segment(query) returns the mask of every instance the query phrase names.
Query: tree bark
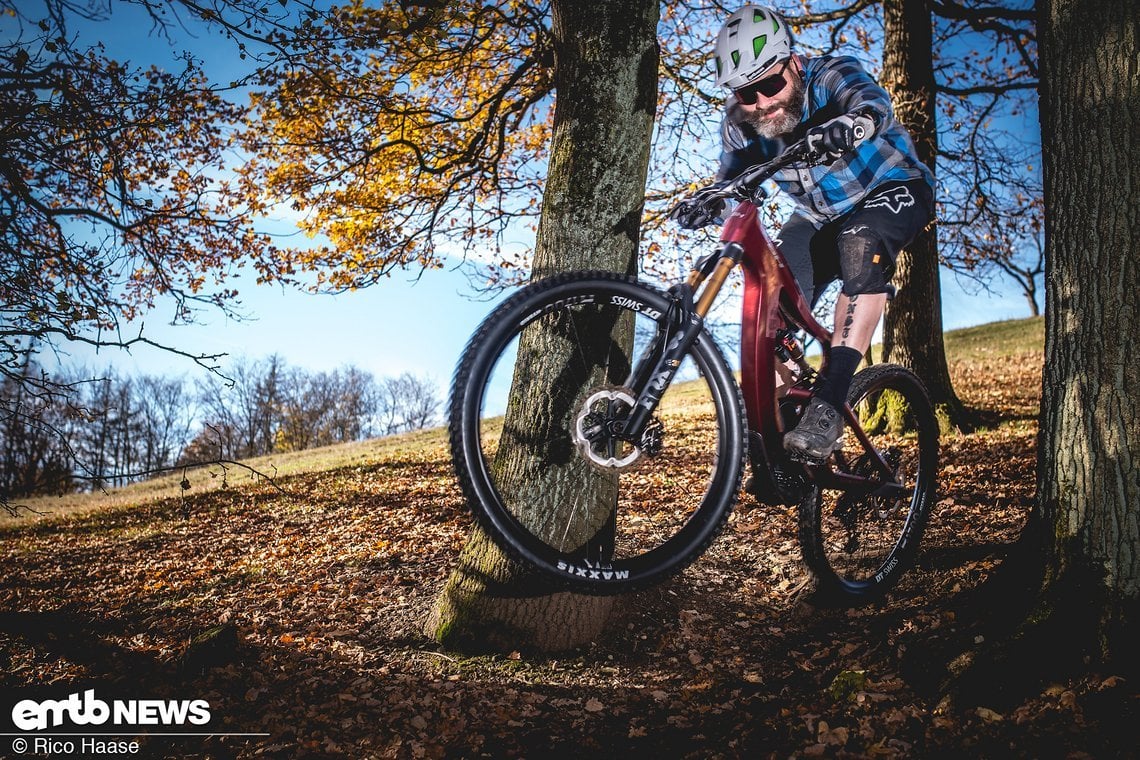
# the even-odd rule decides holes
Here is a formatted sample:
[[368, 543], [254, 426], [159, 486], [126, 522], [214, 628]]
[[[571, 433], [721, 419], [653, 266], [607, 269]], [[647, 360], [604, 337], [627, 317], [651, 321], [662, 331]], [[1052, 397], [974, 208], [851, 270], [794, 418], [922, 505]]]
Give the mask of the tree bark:
[[1140, 609], [1140, 368], [1132, 348], [1140, 322], [1140, 269], [1137, 265], [1140, 235], [1140, 62], [1137, 57], [1140, 8], [1133, 0], [1045, 0], [1040, 6], [1041, 115], [1045, 210], [1045, 352], [1040, 433], [1038, 443], [1037, 501], [1022, 538], [1002, 567], [966, 608], [988, 621], [987, 643], [980, 653], [973, 647], [953, 660], [970, 664], [950, 681], [946, 700], [993, 706], [996, 690], [1019, 699], [1039, 693], [1042, 683], [1086, 676], [1091, 662], [1131, 678], [1140, 670], [1140, 654], [1135, 646]]
[[[543, 277], [562, 271], [593, 268], [635, 274], [644, 191], [657, 95], [657, 62], [656, 27], [659, 10], [657, 0], [608, 0], [587, 4], [556, 0], [552, 3], [556, 100], [548, 177], [534, 255], [533, 277]], [[554, 591], [542, 580], [504, 555], [480, 530], [473, 531], [426, 624], [427, 633], [448, 647], [469, 651], [560, 650], [586, 644], [601, 632], [613, 600]], [[613, 482], [578, 461], [559, 469], [533, 460], [520, 442], [504, 447], [493, 466], [500, 470], [503, 487], [533, 491], [532, 525], [542, 525], [570, 492], [591, 502], [599, 515], [607, 515], [613, 498]], [[549, 375], [563, 365], [556, 338], [537, 324], [523, 333], [504, 430], [565, 423], [566, 400], [522, 393], [524, 385], [550, 387], [525, 381]], [[608, 325], [600, 335], [608, 345], [611, 330], [627, 343], [633, 341], [628, 325]], [[574, 384], [613, 381], [584, 373]]]
[[1140, 136], [1140, 6], [1133, 0], [1045, 0], [1041, 6], [1041, 112], [1046, 214], [1046, 339], [1038, 477], [1038, 504], [1031, 523], [1042, 539], [1048, 560], [1047, 586], [1078, 578], [1086, 597], [1097, 598], [1096, 623], [1106, 655], [1133, 654], [1135, 639], [1119, 638], [1130, 625], [1134, 634], [1140, 590], [1140, 367], [1134, 347], [1140, 322]]
[[[898, 363], [911, 369], [922, 378], [930, 394], [944, 432], [970, 429], [965, 409], [954, 391], [948, 368], [943, 339], [937, 230], [930, 225], [899, 255], [893, 279], [899, 294], [888, 304], [883, 331], [883, 360]], [[884, 0], [883, 84], [891, 94], [896, 117], [910, 132], [915, 142], [918, 156], [933, 172], [936, 167], [937, 146], [935, 82], [932, 61], [932, 19], [928, 0]]]

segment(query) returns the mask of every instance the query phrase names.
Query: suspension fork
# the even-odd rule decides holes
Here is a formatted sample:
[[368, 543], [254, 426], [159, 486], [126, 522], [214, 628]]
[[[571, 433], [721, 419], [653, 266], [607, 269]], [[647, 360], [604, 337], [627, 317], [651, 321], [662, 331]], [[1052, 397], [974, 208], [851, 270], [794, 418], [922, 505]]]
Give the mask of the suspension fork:
[[[742, 260], [743, 248], [735, 243], [728, 243], [721, 248], [698, 261], [685, 282], [674, 286], [669, 290], [671, 303], [665, 319], [666, 329], [656, 335], [649, 350], [630, 375], [627, 387], [637, 394], [637, 402], [620, 432], [621, 437], [638, 443], [665, 391], [673, 380], [685, 356], [702, 331], [707, 314], [732, 270]], [[699, 295], [693, 298], [702, 284]]]

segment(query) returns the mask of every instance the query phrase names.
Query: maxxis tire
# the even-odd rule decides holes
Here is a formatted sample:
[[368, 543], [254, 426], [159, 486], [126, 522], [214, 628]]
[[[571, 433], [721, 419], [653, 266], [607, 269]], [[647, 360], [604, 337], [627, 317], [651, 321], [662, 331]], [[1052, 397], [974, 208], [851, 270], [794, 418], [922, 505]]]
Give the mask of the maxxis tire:
[[657, 548], [632, 560], [616, 560], [608, 573], [583, 573], [583, 568], [527, 531], [503, 504], [482, 452], [480, 427], [485, 390], [484, 385], [506, 344], [532, 319], [544, 309], [553, 310], [562, 300], [592, 294], [608, 304], [624, 298], [667, 315], [671, 299], [662, 291], [620, 274], [591, 271], [563, 274], [532, 283], [507, 299], [486, 317], [467, 344], [453, 378], [449, 402], [449, 438], [453, 464], [463, 492], [482, 529], [508, 554], [538, 570], [561, 588], [594, 595], [611, 595], [634, 591], [659, 582], [684, 568], [702, 554], [722, 529], [737, 498], [746, 456], [742, 395], [729, 366], [710, 335], [702, 331], [689, 353], [704, 375], [716, 409], [719, 440], [713, 475], [703, 500], [677, 534]]

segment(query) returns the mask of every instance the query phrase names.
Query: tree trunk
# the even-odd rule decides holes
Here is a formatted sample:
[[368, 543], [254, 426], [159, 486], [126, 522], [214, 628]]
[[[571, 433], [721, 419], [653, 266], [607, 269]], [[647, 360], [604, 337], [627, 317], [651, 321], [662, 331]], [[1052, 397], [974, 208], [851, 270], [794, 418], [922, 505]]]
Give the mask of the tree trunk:
[[[534, 259], [535, 278], [563, 271], [588, 268], [636, 273], [640, 223], [657, 91], [657, 0], [609, 0], [587, 4], [556, 0], [552, 4], [557, 97], [548, 176]], [[510, 560], [478, 529], [468, 541], [427, 622], [427, 633], [447, 646], [468, 651], [561, 650], [589, 643], [604, 627], [612, 599], [555, 592], [542, 580]], [[578, 462], [559, 469], [536, 462], [519, 442], [501, 451], [493, 466], [504, 473], [500, 484], [534, 490], [533, 525], [549, 519], [548, 511], [557, 509], [563, 493], [587, 494], [600, 516], [607, 516], [613, 497], [612, 482]], [[504, 429], [564, 424], [567, 409], [561, 400], [525, 394], [523, 387], [550, 386], [525, 382], [563, 365], [554, 340], [537, 324], [522, 335], [519, 360]], [[612, 325], [599, 336], [608, 344], [610, 329], [630, 334], [629, 325]], [[583, 376], [579, 383], [599, 383], [599, 378]]]
[[1046, 340], [1038, 453], [1037, 502], [1020, 542], [987, 587], [990, 592], [972, 600], [968, 608], [988, 621], [987, 643], [982, 652], [968, 651], [953, 660], [970, 664], [952, 679], [946, 699], [993, 706], [998, 691], [1020, 700], [1039, 693], [1043, 683], [1086, 676], [1091, 663], [1133, 679], [1140, 667], [1136, 641], [1140, 604], [1140, 370], [1132, 347], [1140, 322], [1140, 268], [1136, 265], [1140, 243], [1140, 86], [1137, 57], [1140, 8], [1133, 0], [1045, 0], [1040, 6], [1041, 117], [1044, 178], [1046, 265], [1045, 314]]
[[1133, 0], [1045, 0], [1041, 7], [1041, 111], [1046, 213], [1046, 342], [1038, 478], [1038, 505], [1032, 519], [1048, 556], [1047, 587], [1075, 577], [1084, 597], [1098, 600], [1092, 612], [1103, 654], [1135, 656], [1135, 640], [1121, 637], [1129, 625], [1135, 633], [1140, 586], [1140, 367], [1134, 347], [1140, 320], [1140, 129], [1139, 5]]
[[[950, 378], [943, 340], [937, 234], [935, 227], [927, 227], [899, 256], [893, 280], [899, 292], [888, 306], [883, 331], [883, 360], [898, 363], [911, 369], [922, 378], [930, 394], [944, 432], [954, 429], [970, 429], [964, 407], [956, 395]], [[936, 167], [937, 144], [935, 83], [932, 62], [932, 22], [928, 0], [884, 0], [883, 84], [891, 94], [897, 120], [908, 129], [914, 139], [919, 159], [934, 171]]]
[[1027, 300], [1030, 311], [1030, 316], [1035, 318], [1040, 316], [1040, 311], [1038, 306], [1035, 286], [1031, 287], [1026, 287], [1024, 290], [1024, 294]]

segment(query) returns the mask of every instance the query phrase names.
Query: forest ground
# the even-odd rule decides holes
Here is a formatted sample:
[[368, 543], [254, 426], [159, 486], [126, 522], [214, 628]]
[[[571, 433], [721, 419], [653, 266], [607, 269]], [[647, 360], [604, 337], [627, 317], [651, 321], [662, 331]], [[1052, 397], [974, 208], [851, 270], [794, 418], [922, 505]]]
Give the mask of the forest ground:
[[[443, 651], [421, 634], [422, 621], [452, 567], [471, 523], [455, 483], [442, 434], [423, 434], [345, 450], [310, 469], [277, 478], [284, 494], [263, 482], [249, 482], [194, 474], [189, 492], [132, 502], [129, 490], [105, 506], [8, 521], [0, 533], [0, 692], [0, 721], [8, 722], [14, 701], [95, 690], [99, 699], [207, 700], [213, 737], [141, 737], [139, 755], [149, 757], [476, 757], [480, 756], [837, 757], [1125, 757], [1135, 755], [1140, 714], [1137, 682], [1095, 667], [1059, 668], [1044, 660], [1031, 676], [946, 699], [952, 678], [996, 635], [993, 594], [986, 594], [1026, 520], [1034, 495], [1036, 426], [1043, 344], [1040, 319], [962, 330], [947, 337], [956, 390], [984, 422], [978, 433], [943, 438], [939, 497], [917, 566], [883, 602], [847, 610], [814, 605], [797, 551], [794, 510], [756, 505], [747, 496], [712, 549], [674, 581], [624, 600], [603, 636], [586, 648], [551, 656], [523, 652], [469, 657]], [[9, 752], [11, 735], [0, 739], [0, 757]]]

